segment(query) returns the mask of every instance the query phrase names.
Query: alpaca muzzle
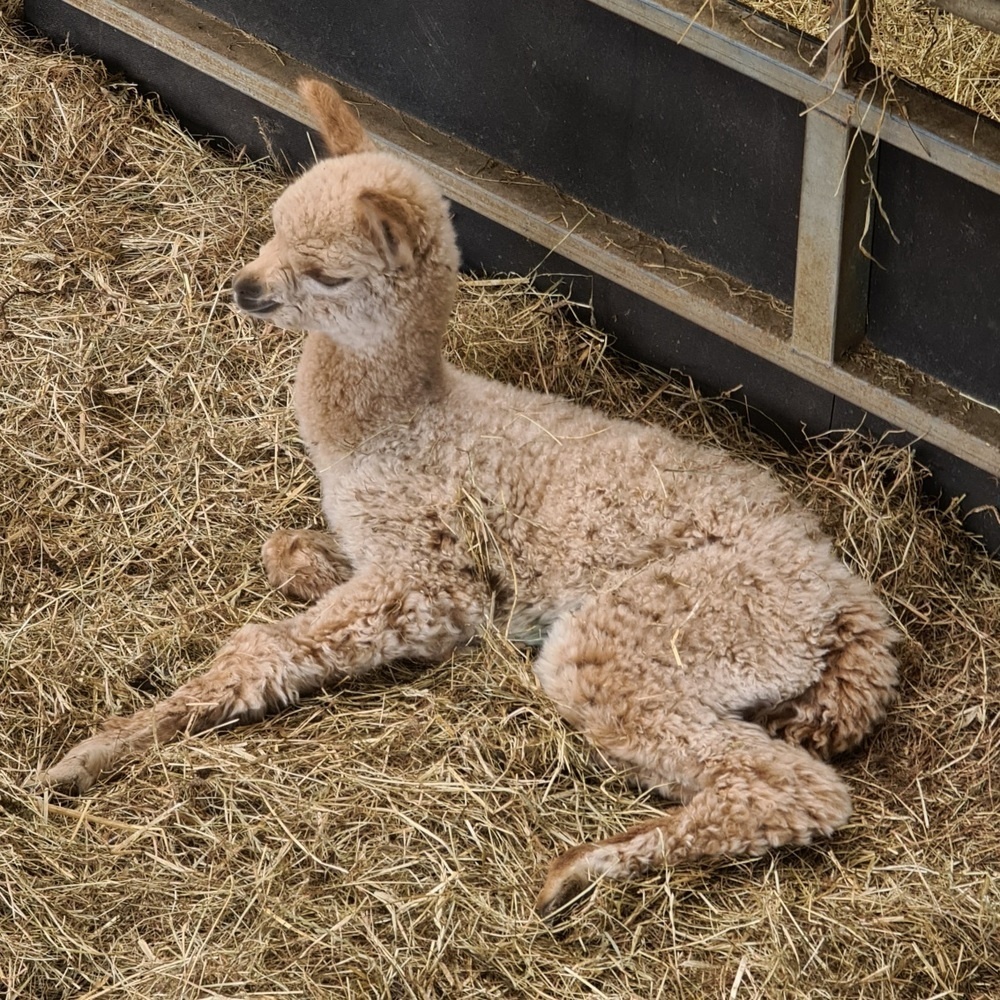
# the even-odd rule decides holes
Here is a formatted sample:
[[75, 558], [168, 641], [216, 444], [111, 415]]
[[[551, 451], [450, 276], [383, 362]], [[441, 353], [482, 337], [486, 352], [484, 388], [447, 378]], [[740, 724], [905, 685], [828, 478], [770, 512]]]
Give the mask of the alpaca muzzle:
[[281, 305], [280, 301], [267, 296], [265, 289], [256, 279], [238, 277], [233, 283], [232, 289], [233, 299], [239, 309], [250, 314], [259, 316], [271, 313]]

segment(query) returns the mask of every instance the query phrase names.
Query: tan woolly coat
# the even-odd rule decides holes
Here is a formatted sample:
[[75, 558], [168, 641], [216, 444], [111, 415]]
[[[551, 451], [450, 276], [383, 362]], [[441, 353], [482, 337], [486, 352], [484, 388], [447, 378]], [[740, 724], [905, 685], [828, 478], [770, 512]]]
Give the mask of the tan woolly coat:
[[656, 866], [721, 853], [751, 853], [832, 833], [851, 813], [847, 788], [822, 758], [856, 745], [884, 714], [895, 684], [894, 635], [872, 590], [839, 561], [814, 521], [761, 469], [657, 429], [614, 420], [560, 399], [517, 390], [458, 371], [442, 360], [441, 340], [453, 302], [458, 255], [445, 201], [426, 177], [390, 155], [374, 151], [352, 114], [329, 87], [307, 82], [302, 91], [335, 158], [316, 164], [280, 197], [274, 208], [275, 236], [233, 284], [237, 306], [289, 329], [308, 331], [293, 393], [302, 436], [320, 480], [328, 533], [280, 530], [263, 547], [271, 583], [314, 604], [286, 622], [240, 629], [221, 649], [209, 670], [163, 702], [128, 719], [114, 719], [38, 779], [55, 787], [82, 790], [120, 757], [183, 730], [265, 713], [329, 682], [401, 657], [442, 658], [493, 622], [526, 642], [545, 637], [534, 667], [541, 689], [606, 757], [680, 806], [611, 840], [576, 848], [553, 861], [537, 904], [546, 915], [563, 906], [598, 876], [623, 878]]

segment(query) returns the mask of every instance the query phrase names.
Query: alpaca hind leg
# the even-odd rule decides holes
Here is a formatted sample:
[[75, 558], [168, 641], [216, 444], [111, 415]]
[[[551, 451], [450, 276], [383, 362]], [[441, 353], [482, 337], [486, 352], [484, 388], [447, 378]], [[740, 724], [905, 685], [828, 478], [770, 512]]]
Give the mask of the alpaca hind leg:
[[334, 587], [344, 583], [352, 574], [352, 568], [334, 536], [327, 531], [298, 529], [278, 529], [271, 534], [262, 546], [262, 557], [269, 584], [290, 599], [312, 602], [317, 600]]
[[417, 574], [397, 565], [388, 576], [378, 573], [360, 575], [326, 594], [318, 604], [299, 615], [280, 623], [247, 625], [234, 633], [218, 652], [206, 671], [180, 687], [173, 695], [132, 716], [108, 719], [95, 735], [77, 745], [52, 767], [29, 779], [28, 783], [73, 794], [86, 791], [103, 771], [183, 732], [200, 730], [244, 719], [255, 719], [292, 703], [332, 682], [363, 673], [386, 662], [406, 657], [430, 660], [442, 658], [473, 635], [483, 616], [484, 598], [478, 594], [444, 593], [432, 578], [422, 590], [407, 585]]
[[684, 802], [658, 818], [603, 841], [573, 848], [553, 860], [535, 907], [545, 917], [568, 905], [598, 878], [630, 879], [650, 870], [714, 856], [757, 855], [777, 846], [809, 844], [817, 836], [828, 836], [847, 821], [851, 812], [849, 795], [842, 779], [828, 766], [799, 747], [774, 740], [753, 724], [722, 721], [697, 733], [692, 748], [700, 759], [697, 790]]

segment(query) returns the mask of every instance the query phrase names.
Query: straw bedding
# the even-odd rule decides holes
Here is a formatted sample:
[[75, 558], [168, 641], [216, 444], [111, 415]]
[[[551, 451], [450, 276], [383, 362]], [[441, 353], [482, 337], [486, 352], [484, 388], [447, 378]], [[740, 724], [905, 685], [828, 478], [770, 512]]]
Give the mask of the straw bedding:
[[248, 997], [733, 998], [988, 998], [1000, 995], [1000, 567], [969, 545], [954, 513], [926, 506], [909, 453], [852, 439], [816, 444], [793, 457], [747, 432], [722, 404], [701, 399], [684, 384], [614, 362], [601, 335], [578, 322], [570, 305], [517, 279], [465, 280], [450, 346], [460, 364], [714, 440], [776, 469], [792, 491], [819, 511], [848, 560], [877, 583], [905, 635], [902, 701], [867, 747], [842, 763], [856, 797], [856, 820], [831, 842], [763, 858], [679, 869], [626, 886], [604, 884], [565, 924], [549, 929], [532, 914], [531, 901], [546, 859], [569, 844], [618, 831], [658, 809], [656, 802], [591, 772], [584, 747], [537, 695], [524, 653], [499, 636], [429, 671], [403, 665], [364, 683], [341, 687], [265, 723], [182, 740], [153, 752], [79, 801], [42, 801], [20, 789], [25, 774], [56, 757], [109, 712], [131, 712], [190, 676], [231, 628], [291, 613], [263, 581], [257, 547], [271, 528], [315, 523], [318, 501], [286, 404], [298, 337], [242, 320], [226, 305], [225, 281], [266, 234], [267, 209], [282, 181], [268, 171], [208, 152], [94, 63], [54, 53], [11, 27], [9, 2], [0, 29], [0, 371], [0, 994], [9, 1000]]

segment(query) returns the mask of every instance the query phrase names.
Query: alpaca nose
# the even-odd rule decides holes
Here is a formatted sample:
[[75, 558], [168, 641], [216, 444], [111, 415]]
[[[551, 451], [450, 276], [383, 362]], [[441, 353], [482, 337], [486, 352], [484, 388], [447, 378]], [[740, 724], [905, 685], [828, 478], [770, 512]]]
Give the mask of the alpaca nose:
[[277, 300], [267, 297], [265, 288], [259, 281], [251, 276], [237, 275], [233, 282], [232, 289], [234, 302], [241, 309], [247, 312], [259, 315], [268, 313], [277, 308], [280, 304]]

